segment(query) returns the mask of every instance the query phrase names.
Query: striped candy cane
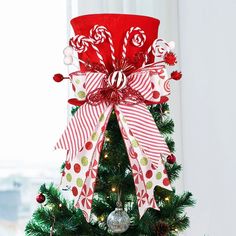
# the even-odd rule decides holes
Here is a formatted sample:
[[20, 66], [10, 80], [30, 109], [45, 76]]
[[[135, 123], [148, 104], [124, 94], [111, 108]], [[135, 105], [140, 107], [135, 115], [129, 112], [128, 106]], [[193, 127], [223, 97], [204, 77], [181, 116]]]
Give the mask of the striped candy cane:
[[[92, 39], [85, 37], [87, 36], [80, 35], [76, 35], [70, 39], [70, 43], [69, 43], [72, 48], [79, 53], [82, 53], [87, 51], [89, 46], [91, 45], [94, 50], [95, 50], [96, 54], [99, 59], [99, 63], [106, 68], [106, 67], [104, 60], [98, 48], [94, 45], [94, 41]], [[106, 70], [106, 72], [108, 72], [107, 69]]]
[[146, 36], [144, 31], [141, 28], [137, 27], [131, 27], [130, 30], [129, 29], [126, 33], [126, 37], [125, 35], [123, 46], [122, 57], [124, 59], [126, 58], [126, 54], [127, 50], [128, 40], [130, 36], [131, 33], [135, 31], [138, 31], [138, 33], [134, 35], [133, 39], [132, 37], [132, 43], [135, 45], [133, 46], [142, 47], [146, 40]]
[[[103, 26], [95, 25], [90, 31], [90, 38], [93, 39], [94, 43], [95, 44], [99, 44], [104, 42], [106, 38], [108, 39], [110, 46], [112, 62], [113, 67], [115, 68], [115, 60], [116, 62], [115, 53], [114, 45], [113, 43], [111, 34], [107, 29], [107, 28]], [[107, 34], [107, 38], [106, 36]]]

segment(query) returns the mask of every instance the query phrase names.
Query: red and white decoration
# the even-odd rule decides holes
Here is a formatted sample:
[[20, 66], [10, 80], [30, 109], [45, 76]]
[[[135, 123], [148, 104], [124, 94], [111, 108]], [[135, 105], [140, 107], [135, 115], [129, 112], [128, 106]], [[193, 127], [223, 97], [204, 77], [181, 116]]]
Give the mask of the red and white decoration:
[[[171, 155], [164, 139], [157, 128], [152, 116], [147, 108], [147, 105], [162, 103], [166, 101], [167, 97], [170, 93], [170, 87], [169, 82], [171, 78], [167, 75], [166, 65], [174, 65], [176, 62], [176, 58], [172, 51], [174, 45], [173, 41], [169, 44], [161, 39], [157, 39], [149, 48], [144, 57], [144, 62], [140, 68], [135, 68], [130, 65], [123, 63], [123, 67], [117, 68], [114, 48], [111, 33], [103, 26], [95, 25], [90, 31], [89, 37], [82, 35], [77, 35], [70, 40], [70, 47], [65, 50], [64, 54], [70, 57], [72, 48], [78, 53], [82, 53], [90, 49], [95, 50], [101, 68], [96, 67], [84, 72], [77, 71], [70, 74], [70, 79], [74, 89], [77, 103], [81, 105], [70, 121], [68, 125], [55, 147], [57, 149], [63, 149], [67, 150], [67, 157], [66, 164], [62, 179], [62, 188], [71, 190], [75, 199], [75, 206], [81, 209], [87, 221], [89, 221], [91, 212], [93, 195], [95, 186], [100, 153], [104, 142], [106, 127], [113, 109], [117, 117], [120, 128], [127, 150], [133, 175], [138, 201], [139, 212], [141, 217], [149, 207], [159, 209], [154, 198], [154, 189], [157, 185], [167, 189], [171, 190], [170, 183], [164, 165], [162, 157]], [[131, 27], [125, 35], [124, 43], [122, 49], [122, 61], [126, 60], [127, 45], [131, 43], [136, 47], [141, 47], [145, 43], [146, 37], [145, 32], [139, 27]], [[109, 73], [106, 67], [103, 57], [98, 48], [99, 44], [106, 40], [110, 43], [111, 58], [114, 71]], [[149, 53], [153, 55], [157, 58], [156, 62], [148, 64], [148, 57]], [[61, 81], [61, 77], [57, 75], [55, 81]], [[173, 79], [178, 79], [180, 76], [175, 75]], [[86, 65], [87, 62], [78, 60]], [[130, 34], [134, 35], [130, 41]]]

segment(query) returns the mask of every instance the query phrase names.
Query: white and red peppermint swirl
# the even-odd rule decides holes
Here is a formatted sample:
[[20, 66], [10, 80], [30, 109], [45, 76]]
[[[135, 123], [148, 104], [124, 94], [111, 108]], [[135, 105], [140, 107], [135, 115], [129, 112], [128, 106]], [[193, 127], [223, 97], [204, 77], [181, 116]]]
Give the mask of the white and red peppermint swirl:
[[170, 51], [170, 47], [167, 42], [162, 39], [157, 39], [153, 42], [152, 47], [152, 54], [156, 57], [162, 57], [166, 54], [165, 53]]
[[122, 90], [126, 86], [127, 82], [127, 78], [125, 74], [121, 71], [115, 71], [109, 75], [108, 80], [108, 84], [112, 87], [114, 87], [118, 89], [118, 90]]
[[95, 44], [99, 44], [104, 42], [106, 38], [107, 31], [106, 27], [97, 25], [95, 25], [94, 28], [93, 27], [90, 31], [90, 38], [93, 39], [93, 43]]
[[86, 37], [82, 35], [77, 35], [73, 37], [72, 37], [69, 42], [70, 46], [76, 51], [79, 53], [82, 53], [87, 51], [89, 46], [90, 41], [91, 40]]
[[122, 54], [122, 58], [125, 59], [126, 57], [127, 50], [127, 46], [129, 41], [130, 35], [134, 33], [133, 32], [137, 31], [137, 32], [133, 37], [131, 41], [132, 41], [133, 45], [138, 47], [142, 47], [146, 40], [146, 36], [144, 31], [141, 28], [137, 27], [131, 27], [126, 33], [126, 35], [124, 39]]
[[165, 80], [164, 87], [164, 88], [166, 92], [170, 92], [170, 83], [168, 79], [166, 82]]
[[142, 47], [146, 40], [146, 37], [144, 33], [139, 32], [137, 35], [136, 33], [132, 39], [132, 43], [135, 45], [133, 46]]

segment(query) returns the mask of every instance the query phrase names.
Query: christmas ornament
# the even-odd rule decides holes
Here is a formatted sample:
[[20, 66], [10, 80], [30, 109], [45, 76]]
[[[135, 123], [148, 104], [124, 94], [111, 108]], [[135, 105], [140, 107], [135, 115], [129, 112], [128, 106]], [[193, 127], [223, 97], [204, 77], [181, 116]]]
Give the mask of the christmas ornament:
[[56, 74], [53, 76], [53, 80], [56, 82], [61, 82], [64, 78], [62, 74]]
[[171, 79], [176, 80], [180, 80], [182, 77], [182, 73], [177, 71], [173, 71], [171, 74]]
[[167, 157], [167, 162], [170, 164], [174, 164], [176, 161], [176, 157], [172, 154]]
[[164, 62], [167, 64], [171, 66], [175, 65], [177, 62], [177, 60], [175, 54], [172, 52], [167, 52], [164, 56]]
[[130, 223], [130, 219], [127, 213], [123, 210], [121, 202], [118, 202], [117, 204], [117, 208], [112, 212], [109, 215], [107, 219], [107, 225], [109, 229], [110, 229], [112, 233], [122, 233], [126, 231], [129, 227]]
[[45, 197], [41, 192], [40, 194], [36, 196], [36, 201], [41, 204], [42, 203], [44, 202], [46, 198]]
[[[167, 72], [166, 65], [175, 65], [176, 57], [171, 51], [174, 47], [174, 42], [169, 43], [162, 39], [155, 39], [159, 21], [153, 18], [140, 16], [120, 15], [101, 15], [96, 16], [90, 15], [77, 17], [71, 21], [76, 34], [69, 42], [70, 47], [79, 54], [80, 71], [75, 71], [69, 75], [76, 97], [69, 100], [70, 104], [81, 106], [74, 114], [63, 134], [56, 144], [55, 149], [67, 149], [67, 162], [62, 179], [62, 189], [70, 189], [75, 199], [75, 206], [81, 209], [87, 221], [89, 222], [100, 154], [105, 140], [105, 132], [112, 110], [115, 112], [128, 154], [131, 167], [133, 174], [138, 203], [140, 218], [149, 207], [159, 210], [154, 197], [154, 189], [157, 185], [168, 190], [172, 189], [161, 157], [171, 155], [164, 138], [160, 133], [151, 114], [147, 109], [147, 105], [167, 102], [170, 91], [170, 77]], [[64, 51], [65, 57], [70, 57], [70, 48]], [[117, 25], [117, 17], [122, 19], [123, 25]], [[142, 52], [143, 57], [136, 57], [138, 52]], [[118, 47], [119, 42], [124, 42]], [[69, 59], [66, 63], [72, 63]]]

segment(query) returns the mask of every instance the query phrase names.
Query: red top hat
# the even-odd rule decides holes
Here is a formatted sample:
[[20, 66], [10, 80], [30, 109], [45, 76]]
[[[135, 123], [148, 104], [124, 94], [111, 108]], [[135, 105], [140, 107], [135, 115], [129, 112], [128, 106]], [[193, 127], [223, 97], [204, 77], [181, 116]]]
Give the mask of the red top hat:
[[[137, 66], [142, 64], [143, 60], [142, 55], [144, 55], [158, 35], [158, 29], [160, 21], [157, 19], [150, 17], [138, 15], [118, 14], [93, 14], [89, 15], [78, 16], [70, 21], [76, 35], [85, 36], [85, 38], [95, 37], [99, 41], [95, 44], [103, 58], [104, 63], [109, 72], [113, 70], [111, 54], [111, 50], [109, 38], [112, 39], [114, 52], [113, 53], [115, 59], [119, 61], [121, 59], [124, 46], [124, 38], [127, 42], [126, 53], [126, 58], [132, 64], [136, 63]], [[93, 47], [89, 46], [85, 51], [79, 54], [79, 58], [84, 61], [88, 61], [92, 63], [98, 63], [100, 62], [97, 54]], [[148, 62], [153, 62], [155, 58], [151, 55]], [[86, 70], [85, 66], [81, 63], [81, 70], [84, 71]], [[102, 35], [106, 37], [106, 40], [101, 40]], [[100, 27], [97, 32], [98, 34], [95, 33], [96, 27]], [[136, 45], [131, 41], [136, 40]], [[107, 32], [101, 32], [105, 28]]]

